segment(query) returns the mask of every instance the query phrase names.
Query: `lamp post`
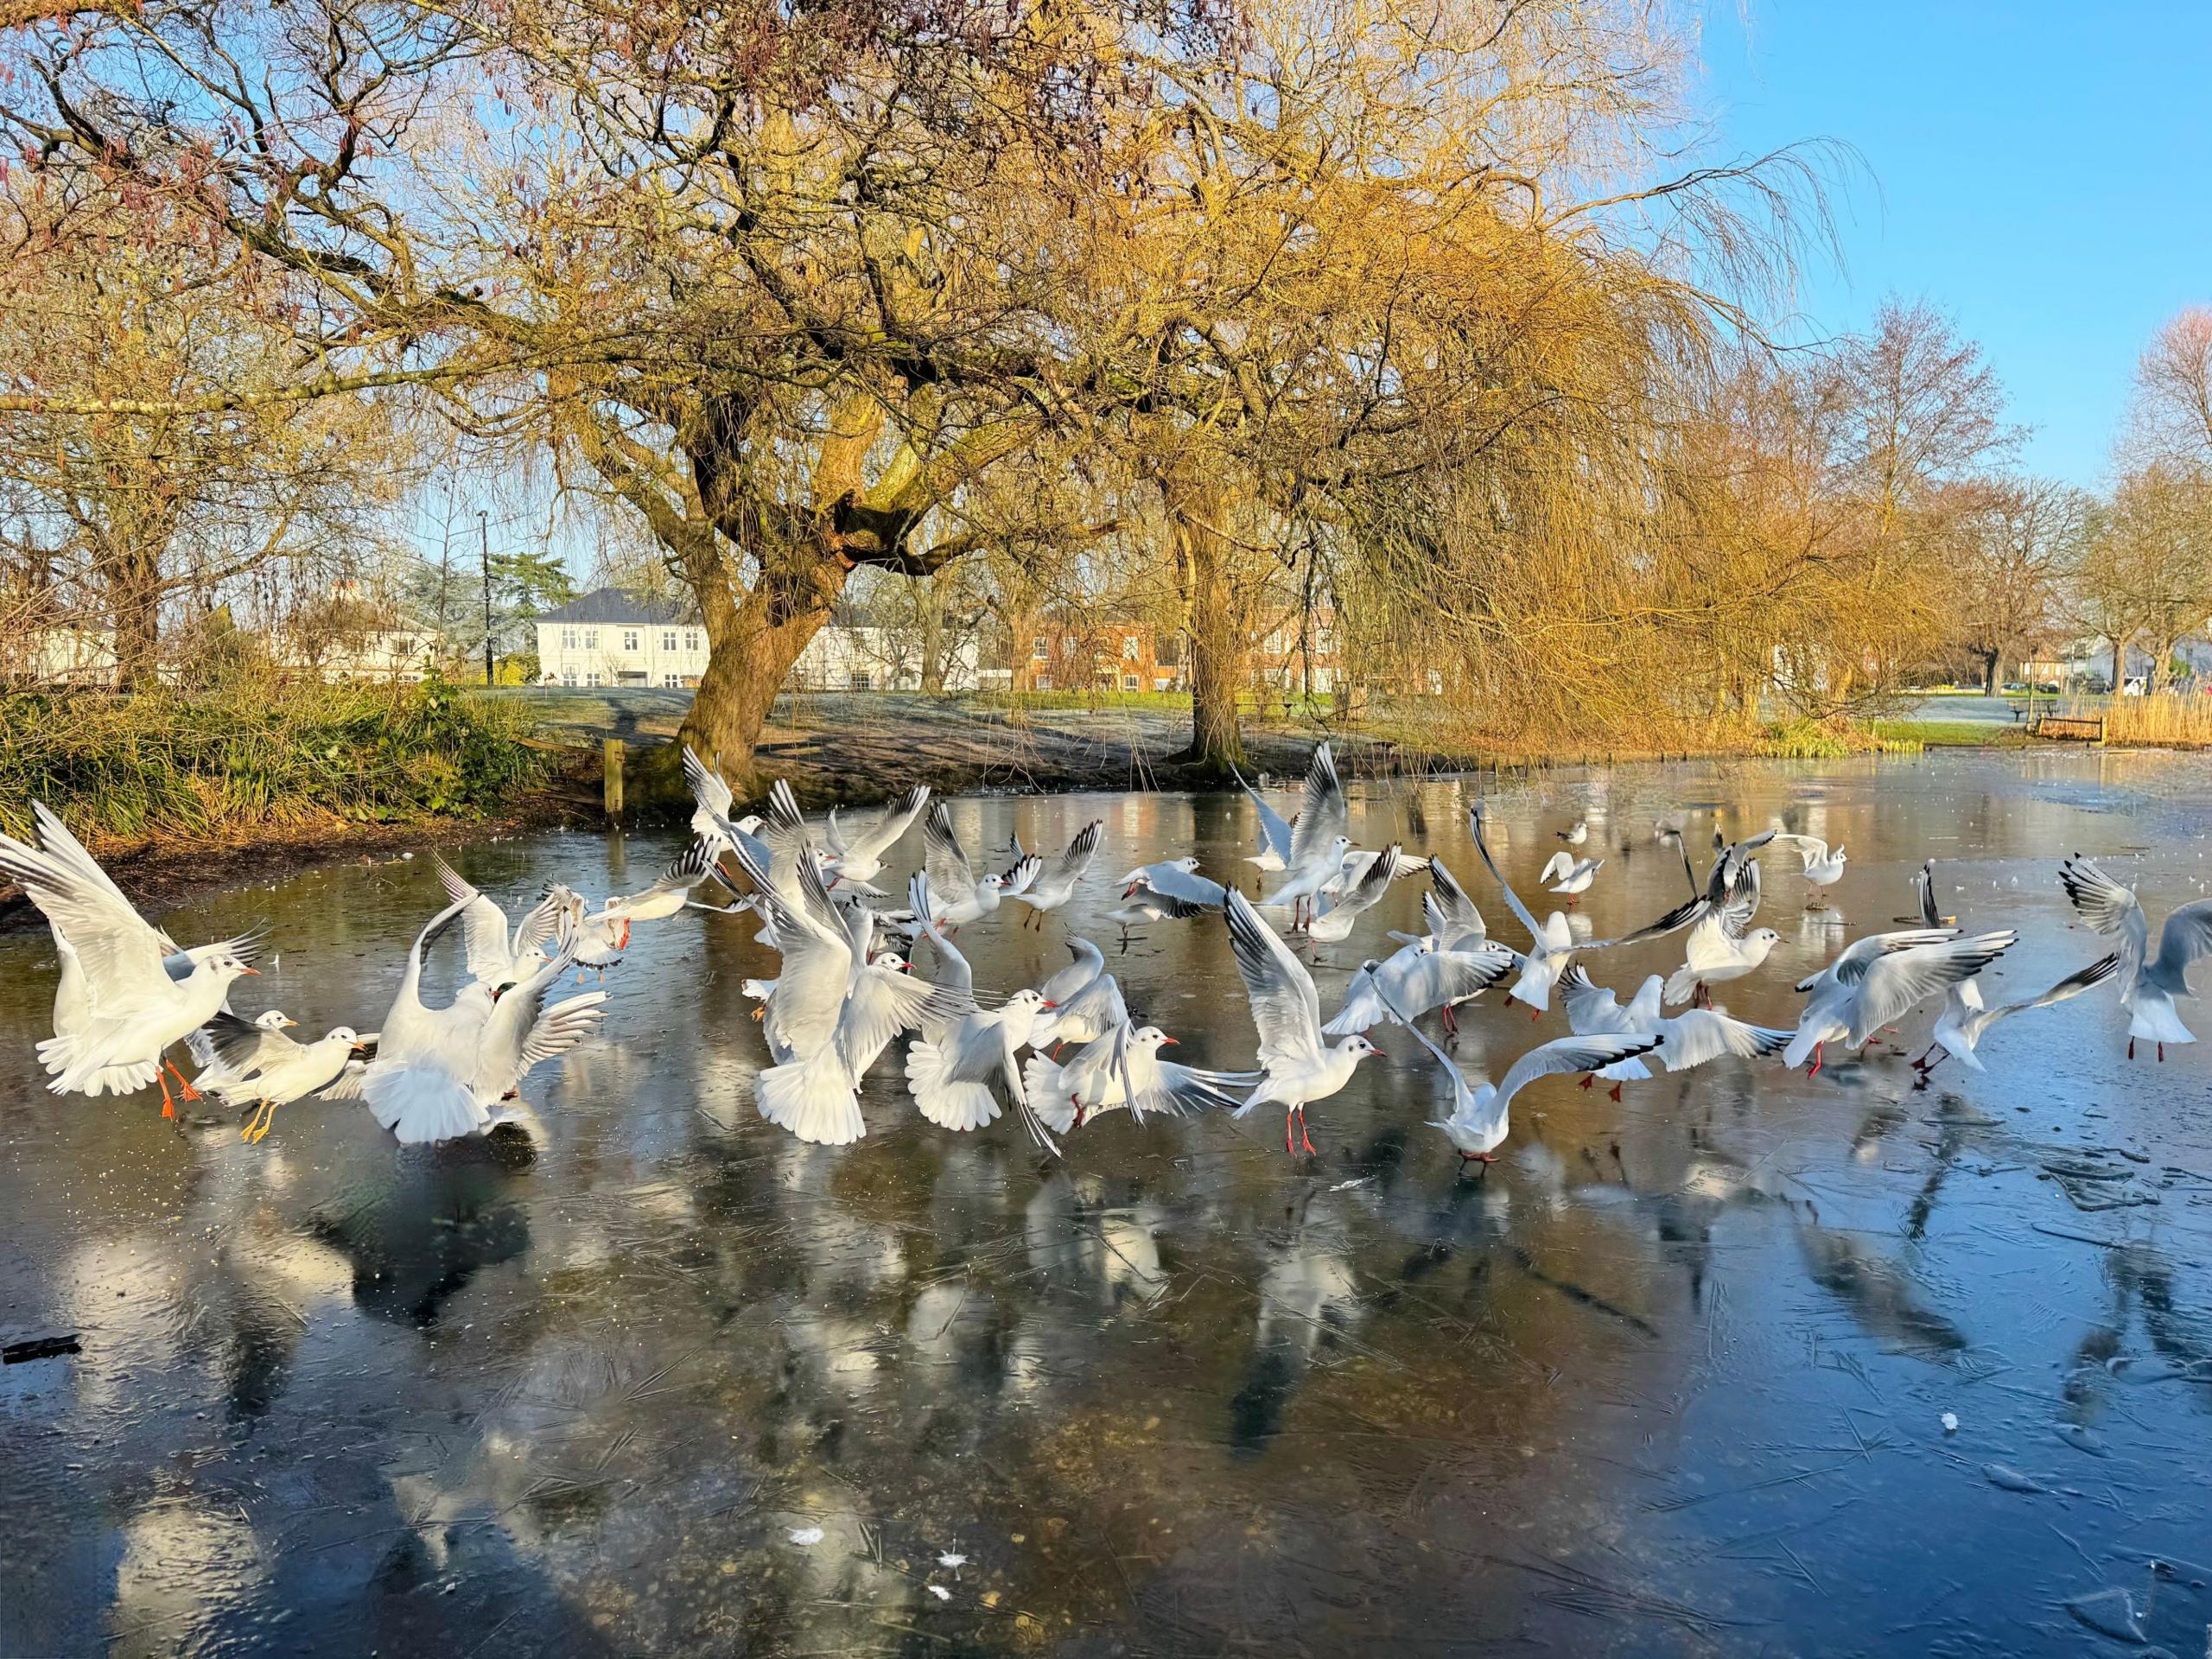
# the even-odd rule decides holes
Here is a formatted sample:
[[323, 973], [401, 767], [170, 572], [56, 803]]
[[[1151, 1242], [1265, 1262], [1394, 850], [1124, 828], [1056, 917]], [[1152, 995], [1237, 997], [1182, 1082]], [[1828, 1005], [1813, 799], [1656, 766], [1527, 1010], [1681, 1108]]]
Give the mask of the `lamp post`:
[[485, 635], [484, 653], [486, 685], [488, 689], [494, 683], [494, 657], [492, 578], [489, 562], [486, 510], [479, 510], [480, 531], [480, 545], [481, 553]]

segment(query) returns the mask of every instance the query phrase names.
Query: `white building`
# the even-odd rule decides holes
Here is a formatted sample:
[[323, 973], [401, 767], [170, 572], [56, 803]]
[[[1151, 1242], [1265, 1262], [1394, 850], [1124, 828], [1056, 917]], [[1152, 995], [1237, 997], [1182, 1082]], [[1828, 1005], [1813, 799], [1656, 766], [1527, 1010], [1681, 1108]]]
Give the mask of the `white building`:
[[[787, 689], [807, 691], [917, 690], [920, 685], [921, 642], [918, 630], [831, 624], [819, 630], [804, 648], [786, 683]], [[981, 682], [977, 646], [972, 638], [954, 643], [944, 667], [944, 690], [953, 692], [974, 690]]]
[[[536, 619], [540, 684], [588, 688], [696, 688], [708, 664], [709, 648], [702, 624], [690, 607], [601, 588]], [[786, 684], [807, 691], [912, 690], [919, 688], [919, 639], [912, 630], [833, 624], [818, 630], [801, 652]], [[946, 690], [974, 690], [981, 680], [973, 639], [958, 643], [945, 667]]]
[[708, 663], [708, 644], [701, 620], [690, 607], [659, 600], [638, 598], [614, 588], [600, 588], [535, 620], [541, 684], [575, 687], [696, 687]]

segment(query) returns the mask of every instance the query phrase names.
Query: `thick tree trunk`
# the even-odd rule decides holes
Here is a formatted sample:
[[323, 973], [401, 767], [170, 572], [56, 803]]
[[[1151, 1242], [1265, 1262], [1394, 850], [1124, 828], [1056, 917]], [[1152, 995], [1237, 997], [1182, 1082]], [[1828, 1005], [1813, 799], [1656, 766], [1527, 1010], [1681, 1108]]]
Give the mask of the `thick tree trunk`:
[[1192, 709], [1192, 743], [1176, 759], [1201, 772], [1228, 778], [1231, 768], [1245, 766], [1237, 704], [1244, 677], [1246, 645], [1242, 612], [1234, 587], [1233, 549], [1221, 531], [1227, 495], [1217, 481], [1163, 477], [1160, 486], [1184, 567], [1189, 605], [1189, 672]]
[[1985, 696], [1995, 696], [2001, 691], [2003, 659], [2001, 651], [1991, 650], [1984, 652], [1984, 670]]
[[944, 690], [945, 671], [944, 601], [934, 577], [918, 578], [921, 626], [919, 675], [919, 690], [926, 695], [941, 695]]
[[[677, 740], [717, 765], [740, 794], [758, 793], [766, 780], [754, 779], [753, 753], [777, 696], [809, 641], [829, 620], [847, 572], [826, 560], [805, 584], [779, 583], [772, 590], [765, 583], [732, 606], [702, 606], [708, 622], [709, 660]], [[718, 608], [727, 612], [719, 629], [715, 620]]]
[[134, 693], [153, 690], [159, 683], [159, 614], [162, 587], [157, 561], [142, 546], [134, 546], [118, 550], [105, 563], [108, 573], [106, 586], [113, 635], [117, 690]]

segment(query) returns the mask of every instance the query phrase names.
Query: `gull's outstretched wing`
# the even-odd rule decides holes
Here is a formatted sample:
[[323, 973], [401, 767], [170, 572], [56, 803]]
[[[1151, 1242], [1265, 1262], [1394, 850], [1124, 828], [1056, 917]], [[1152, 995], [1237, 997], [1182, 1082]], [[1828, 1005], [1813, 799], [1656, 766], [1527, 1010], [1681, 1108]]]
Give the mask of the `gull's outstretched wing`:
[[1239, 891], [1230, 892], [1224, 909], [1234, 956], [1248, 993], [1262, 1064], [1284, 1063], [1297, 1065], [1319, 1062], [1322, 1053], [1319, 1001], [1312, 976]]
[[1300, 866], [1319, 857], [1348, 828], [1348, 810], [1329, 742], [1318, 747], [1310, 760], [1304, 785], [1301, 809], [1292, 830], [1292, 866]]
[[1855, 997], [1848, 1040], [1855, 1047], [1926, 998], [1977, 975], [2018, 941], [2016, 932], [2001, 931], [1889, 952], [1878, 957], [1867, 969]]
[[1254, 804], [1259, 817], [1263, 847], [1271, 851], [1287, 867], [1291, 861], [1294, 834], [1291, 825], [1232, 766], [1232, 773]]

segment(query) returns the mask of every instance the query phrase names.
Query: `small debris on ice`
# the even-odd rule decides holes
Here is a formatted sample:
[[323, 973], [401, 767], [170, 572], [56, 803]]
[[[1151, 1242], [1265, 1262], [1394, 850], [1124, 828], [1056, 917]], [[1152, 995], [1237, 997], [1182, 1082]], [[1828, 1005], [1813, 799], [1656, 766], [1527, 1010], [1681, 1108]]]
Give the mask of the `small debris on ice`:
[[825, 1535], [824, 1529], [817, 1526], [792, 1529], [788, 1535], [792, 1544], [809, 1548], [822, 1541]]
[[939, 1555], [937, 1561], [939, 1566], [947, 1569], [956, 1569], [966, 1564], [968, 1559], [963, 1554], [953, 1553], [946, 1553]]
[[929, 1584], [925, 1587], [941, 1601], [950, 1601], [952, 1593], [945, 1587], [934, 1584]]
[[1941, 1414], [1940, 1421], [1943, 1433], [1947, 1435], [1955, 1434], [1959, 1428], [1959, 1421], [1955, 1414], [1947, 1411]]

